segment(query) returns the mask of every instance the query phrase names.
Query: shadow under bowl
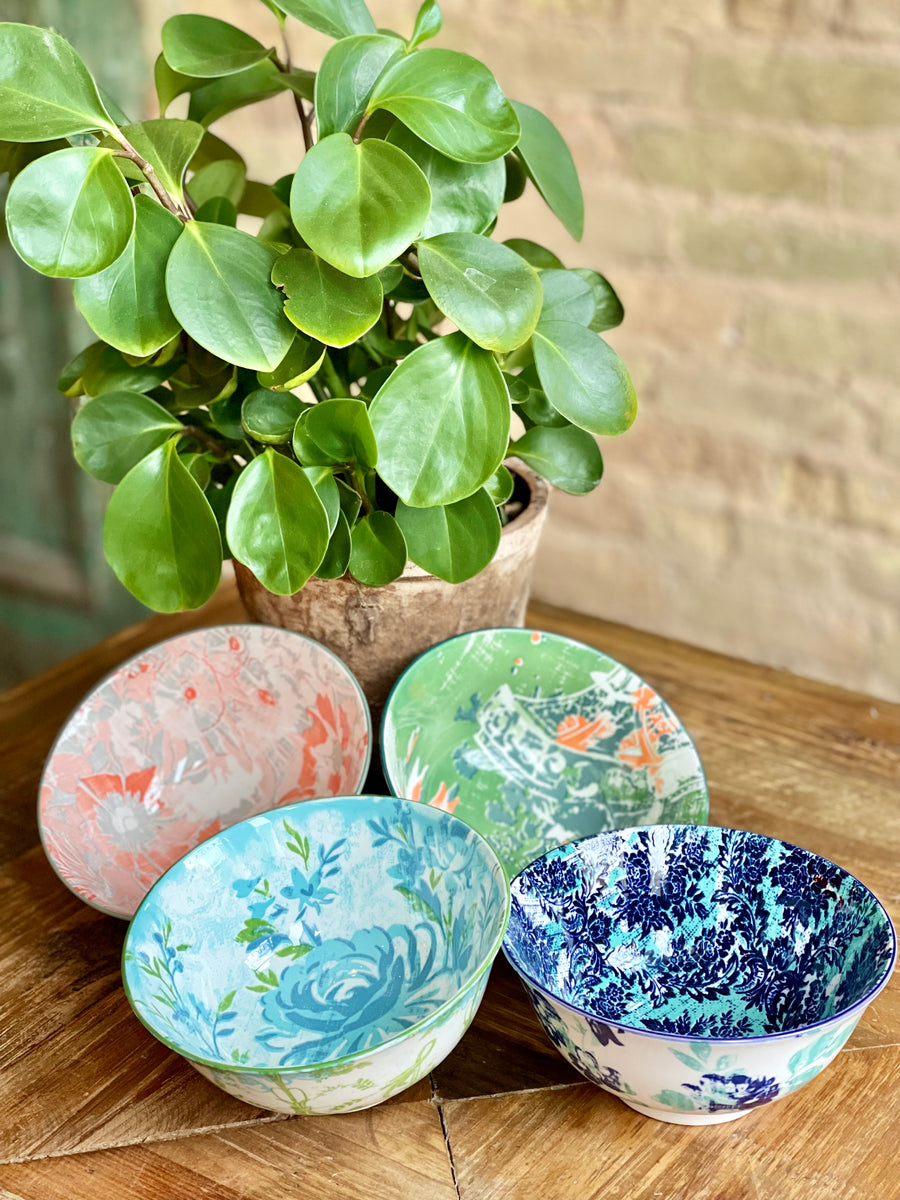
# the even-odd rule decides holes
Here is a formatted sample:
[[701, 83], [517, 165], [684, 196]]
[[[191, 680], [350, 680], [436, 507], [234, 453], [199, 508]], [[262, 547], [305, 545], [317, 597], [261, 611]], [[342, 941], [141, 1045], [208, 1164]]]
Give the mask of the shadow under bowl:
[[320, 1114], [363, 1109], [382, 1102], [425, 1076], [454, 1048], [476, 1012], [508, 921], [509, 891], [501, 864], [484, 838], [452, 815], [392, 797], [356, 796], [306, 802], [249, 818], [207, 840], [172, 867], [149, 892], [128, 929], [123, 955], [123, 980], [129, 1001], [146, 1028], [212, 1082], [247, 1103], [277, 1111]]
[[550, 847], [603, 830], [661, 822], [702, 822], [708, 815], [708, 790], [699, 756], [686, 730], [667, 703], [633, 671], [593, 647], [554, 633], [503, 627], [464, 634], [436, 646], [417, 658], [400, 677], [388, 700], [381, 728], [381, 752], [386, 781], [395, 794], [448, 809], [485, 835], [497, 851], [510, 877]]
[[658, 826], [605, 833], [551, 850], [512, 880], [512, 909], [503, 951], [523, 981], [545, 1030], [564, 1058], [589, 1079], [645, 1115], [680, 1124], [709, 1124], [730, 1120], [796, 1090], [820, 1072], [845, 1044], [868, 1004], [887, 983], [897, 955], [896, 939], [888, 915], [876, 897], [850, 873], [809, 851], [759, 834], [705, 826]]
[[181, 855], [223, 828], [262, 810], [308, 798], [356, 793], [363, 784], [371, 756], [371, 718], [356, 678], [332, 652], [304, 635], [262, 625], [240, 624], [200, 629], [166, 640], [132, 657], [95, 686], [67, 720], [48, 757], [40, 786], [38, 820], [43, 845], [57, 875], [78, 897], [109, 915], [129, 918], [151, 886]]

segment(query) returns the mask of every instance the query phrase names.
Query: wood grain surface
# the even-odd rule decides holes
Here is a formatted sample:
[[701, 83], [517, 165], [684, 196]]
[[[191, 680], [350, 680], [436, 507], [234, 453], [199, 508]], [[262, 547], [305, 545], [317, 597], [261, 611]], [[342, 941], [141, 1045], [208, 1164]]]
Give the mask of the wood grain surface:
[[[139, 649], [189, 627], [244, 619], [233, 589], [226, 586], [203, 612], [151, 619], [0, 698], [0, 1196], [34, 1200], [307, 1200], [432, 1200], [618, 1200], [808, 1200], [900, 1198], [900, 984], [893, 980], [867, 1012], [847, 1047], [823, 1074], [796, 1094], [731, 1124], [697, 1129], [666, 1125], [638, 1116], [613, 1097], [581, 1081], [546, 1039], [515, 976], [502, 958], [496, 963], [482, 1008], [455, 1052], [426, 1080], [377, 1110], [328, 1118], [285, 1118], [248, 1107], [219, 1091], [151, 1037], [130, 1012], [118, 979], [124, 924], [84, 906], [59, 883], [39, 848], [34, 808], [43, 761], [68, 713], [99, 678]], [[900, 909], [900, 707], [603, 622], [533, 606], [530, 624], [591, 642], [637, 670], [669, 699], [696, 741], [708, 774], [712, 823], [750, 829], [791, 840], [840, 862], [875, 890], [897, 920]]]

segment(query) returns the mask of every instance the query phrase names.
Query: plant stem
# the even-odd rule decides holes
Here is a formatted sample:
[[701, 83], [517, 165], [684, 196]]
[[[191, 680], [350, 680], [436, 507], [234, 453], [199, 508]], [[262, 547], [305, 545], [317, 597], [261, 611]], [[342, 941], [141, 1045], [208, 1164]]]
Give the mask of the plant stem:
[[373, 506], [368, 495], [365, 483], [364, 474], [359, 465], [354, 463], [350, 472], [354, 488], [360, 497], [362, 509], [364, 513], [368, 514], [374, 511]]
[[186, 425], [181, 436], [188, 436], [198, 441], [207, 448], [210, 452], [214, 453], [224, 461], [233, 455], [233, 450], [224, 443], [213, 437], [199, 426]]
[[328, 354], [326, 353], [320, 368], [333, 397], [349, 396], [349, 390], [341, 379]]
[[123, 149], [112, 152], [117, 156], [129, 158], [139, 167], [163, 206], [185, 223], [190, 218], [190, 214], [182, 208], [163, 186], [153, 167], [131, 144], [121, 131], [117, 131], [116, 137]]
[[409, 274], [413, 275], [416, 279], [421, 279], [421, 275], [417, 258], [414, 252], [410, 248], [402, 254], [398, 256], [398, 261], [402, 264]]
[[[309, 151], [314, 145], [310, 120], [312, 109], [307, 113], [301, 97], [291, 89], [294, 103], [301, 125], [305, 150]], [[284, 55], [284, 63], [276, 57], [274, 61], [277, 68], [283, 73], [288, 73], [291, 69], [291, 52], [285, 29], [282, 27], [281, 32]]]
[[371, 115], [371, 114], [366, 111], [357, 126], [355, 131], [352, 136], [353, 142], [357, 144], [359, 143], [362, 131], [363, 130]]

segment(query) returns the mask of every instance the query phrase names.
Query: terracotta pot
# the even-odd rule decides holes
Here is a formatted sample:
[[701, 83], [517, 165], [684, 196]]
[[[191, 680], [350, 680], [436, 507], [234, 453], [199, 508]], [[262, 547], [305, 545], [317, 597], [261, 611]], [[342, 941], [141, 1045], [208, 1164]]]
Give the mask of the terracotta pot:
[[335, 580], [312, 579], [294, 596], [271, 595], [241, 563], [233, 563], [241, 598], [250, 619], [308, 634], [331, 649], [351, 668], [363, 688], [377, 723], [391, 687], [402, 670], [421, 652], [440, 641], [465, 631], [495, 626], [523, 625], [534, 558], [547, 510], [549, 491], [547, 483], [519, 463], [512, 463], [523, 508], [503, 529], [499, 547], [491, 563], [478, 575], [460, 584], [448, 584], [410, 563], [400, 578], [383, 588], [368, 588], [348, 576]]

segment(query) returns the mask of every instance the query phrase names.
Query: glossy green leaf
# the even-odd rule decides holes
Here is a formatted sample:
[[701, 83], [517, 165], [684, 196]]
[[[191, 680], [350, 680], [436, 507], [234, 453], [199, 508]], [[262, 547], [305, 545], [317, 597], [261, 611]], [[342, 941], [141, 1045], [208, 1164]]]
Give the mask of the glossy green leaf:
[[145, 357], [155, 353], [173, 338], [181, 328], [169, 305], [165, 289], [165, 270], [169, 255], [181, 232], [181, 222], [155, 201], [144, 195], [135, 197], [135, 229], [123, 253], [104, 271], [75, 281], [74, 297], [78, 307], [92, 329], [107, 343], [128, 354]]
[[151, 163], [164, 188], [179, 200], [183, 199], [183, 182], [185, 170], [195, 155], [203, 137], [203, 128], [196, 122], [171, 119], [158, 119], [127, 126], [121, 131], [134, 148]]
[[166, 112], [171, 103], [180, 95], [193, 91], [205, 84], [204, 80], [193, 78], [175, 71], [166, 61], [165, 57], [162, 53], [157, 57], [154, 67], [154, 79], [160, 110], [161, 117], [165, 117]]
[[342, 577], [346, 572], [349, 564], [352, 546], [351, 529], [343, 512], [339, 511], [337, 522], [331, 536], [326, 553], [316, 570], [316, 577], [323, 579], [333, 579]]
[[281, 73], [271, 59], [267, 58], [249, 69], [214, 80], [192, 91], [188, 112], [189, 119], [207, 127], [232, 111], [279, 93], [288, 86], [287, 77]]
[[192, 477], [204, 492], [207, 488], [211, 480], [211, 472], [213, 463], [209, 455], [201, 452], [190, 451], [179, 455], [182, 463], [188, 470]]
[[541, 283], [536, 271], [508, 247], [480, 235], [465, 233], [449, 233], [417, 243], [418, 261], [423, 280], [439, 309], [477, 344], [487, 349], [505, 353], [527, 341], [537, 324], [541, 312], [542, 296]]
[[299, 461], [305, 465], [357, 464], [365, 468], [375, 467], [377, 460], [377, 447], [366, 404], [362, 400], [347, 398], [335, 398], [322, 401], [306, 409], [297, 423], [293, 436], [293, 449]]
[[605, 278], [597, 272], [587, 268], [574, 268], [574, 273], [588, 282], [593, 292], [595, 309], [593, 318], [590, 323], [590, 328], [599, 333], [618, 326], [624, 318], [624, 308], [617, 294]]
[[603, 471], [603, 462], [601, 453], [593, 436], [585, 430], [574, 425], [568, 425], [561, 428], [533, 427], [512, 444], [511, 452], [556, 487], [570, 494], [583, 495], [593, 490], [600, 481]]
[[108, 562], [123, 585], [145, 604], [162, 613], [201, 606], [215, 592], [221, 577], [222, 548], [216, 518], [200, 487], [178, 457], [175, 438], [147, 455], [125, 476], [109, 501], [104, 524], [104, 550]]
[[554, 408], [545, 395], [533, 362], [516, 377], [517, 382], [515, 403], [517, 411], [527, 429], [533, 425], [560, 427], [566, 426], [570, 423]]
[[395, 122], [386, 140], [403, 150], [419, 167], [430, 184], [433, 204], [421, 236], [428, 238], [447, 232], [483, 233], [495, 218], [503, 200], [505, 173], [502, 158], [488, 163], [465, 163], [448, 158], [420, 139], [400, 122]]
[[304, 472], [313, 484], [326, 512], [328, 523], [329, 536], [332, 536], [341, 514], [340, 495], [333, 471], [330, 466], [318, 465], [303, 468]]
[[70, 397], [78, 397], [85, 393], [83, 378], [85, 372], [93, 361], [99, 358], [103, 351], [103, 343], [98, 341], [80, 351], [68, 361], [61, 371], [57, 380], [57, 387], [59, 391]]
[[327, 345], [342, 347], [354, 342], [378, 320], [382, 311], [383, 293], [379, 277], [355, 278], [337, 270], [310, 250], [292, 249], [275, 263], [271, 279], [275, 285], [284, 288], [287, 298], [284, 311], [293, 324], [311, 337]]
[[162, 48], [167, 62], [177, 73], [198, 78], [215, 78], [231, 75], [249, 68], [264, 59], [272, 52], [251, 36], [235, 26], [213, 17], [194, 14], [174, 15], [164, 22], [161, 32]]
[[182, 424], [157, 403], [145, 396], [134, 392], [109, 392], [92, 399], [78, 410], [72, 423], [71, 434], [74, 456], [79, 465], [91, 475], [108, 483], [117, 483], [145, 456], [165, 443], [175, 434], [183, 432]]
[[355, 524], [361, 507], [361, 497], [357, 491], [339, 479], [336, 480], [339, 494], [341, 511], [347, 520], [349, 528]]
[[224, 225], [235, 228], [237, 223], [237, 209], [232, 201], [224, 197], [216, 196], [208, 199], [196, 210], [195, 219], [200, 222]]
[[218, 399], [209, 402], [208, 407], [209, 418], [214, 428], [231, 441], [242, 441], [245, 436], [243, 426], [241, 422], [242, 397], [234, 391]]
[[527, 175], [518, 156], [511, 152], [505, 158], [505, 185], [503, 199], [505, 203], [512, 202], [521, 197], [524, 192], [527, 181]]
[[271, 371], [279, 366], [293, 341], [294, 329], [283, 313], [280, 295], [269, 278], [277, 253], [248, 234], [226, 226], [189, 221], [170, 255], [166, 275], [166, 290], [172, 310], [188, 334], [209, 351], [228, 362], [251, 369]]
[[99, 129], [114, 133], [115, 125], [102, 102], [95, 83], [81, 59], [66, 40], [52, 31], [25, 24], [1, 23], [0, 28], [0, 138], [13, 142], [36, 142], [66, 137]]
[[550, 250], [528, 239], [516, 238], [505, 239], [504, 245], [512, 249], [533, 266], [537, 269], [564, 269], [561, 260]]
[[506, 385], [493, 354], [476, 346], [461, 333], [453, 333], [419, 347], [400, 364], [379, 391], [368, 410], [379, 452], [378, 474], [405, 503], [416, 508], [453, 503], [472, 494], [494, 474], [505, 456], [509, 434], [510, 410]]
[[200, 144], [188, 166], [193, 173], [212, 163], [223, 159], [229, 159], [246, 165], [242, 156], [234, 147], [209, 130], [205, 128]]
[[334, 38], [343, 38], [358, 34], [376, 33], [375, 24], [363, 0], [275, 0], [277, 6], [286, 13], [314, 29]]
[[359, 582], [370, 587], [379, 587], [387, 585], [401, 575], [407, 563], [407, 551], [404, 537], [394, 517], [384, 511], [375, 511], [362, 518], [352, 529], [349, 568], [350, 574]]
[[242, 194], [240, 198], [240, 211], [253, 216], [264, 218], [275, 211], [288, 211], [269, 185], [263, 184], [254, 180], [247, 180], [244, 185]]
[[284, 87], [290, 90], [296, 95], [312, 103], [314, 100], [316, 73], [305, 69], [295, 68], [289, 71], [281, 73], [282, 82]]
[[584, 207], [581, 188], [572, 156], [562, 136], [550, 120], [542, 113], [528, 105], [512, 102], [522, 128], [517, 150], [531, 179], [546, 202], [573, 238], [580, 241], [583, 231]]
[[243, 163], [230, 159], [224, 159], [207, 165], [196, 172], [187, 184], [187, 189], [195, 204], [199, 207], [216, 198], [224, 198], [237, 208], [241, 201], [245, 189], [246, 173]]
[[120, 351], [101, 342], [88, 349], [82, 375], [82, 385], [87, 395], [96, 396], [106, 392], [120, 391], [149, 392], [169, 379], [177, 367], [177, 362], [172, 361], [155, 366], [151, 363], [129, 364]]
[[629, 428], [636, 416], [636, 398], [632, 382], [622, 361], [607, 343], [590, 330], [570, 322], [558, 321], [541, 321], [532, 338], [537, 370], [546, 395], [553, 407], [570, 421], [594, 434], [607, 435], [620, 434]]
[[500, 541], [501, 527], [496, 505], [483, 487], [470, 496], [447, 506], [427, 508], [412, 508], [398, 502], [396, 520], [406, 540], [409, 558], [424, 570], [448, 582], [459, 583], [479, 573], [492, 560]]
[[398, 263], [392, 263], [380, 271], [377, 277], [382, 286], [383, 292], [386, 295], [394, 290], [404, 277], [404, 268]]
[[440, 8], [435, 0], [424, 0], [420, 7], [416, 17], [413, 33], [407, 43], [407, 48], [410, 52], [427, 40], [435, 36], [440, 32], [442, 25], [442, 16]]
[[299, 591], [319, 565], [329, 544], [328, 517], [311, 480], [292, 459], [269, 449], [248, 463], [235, 486], [229, 509], [226, 528], [228, 544], [234, 557], [246, 566], [269, 591], [278, 595], [290, 595]]
[[0, 175], [7, 173], [10, 184], [19, 173], [30, 163], [43, 156], [58, 150], [68, 148], [69, 143], [61, 138], [48, 141], [19, 143], [0, 141]]
[[336, 133], [317, 143], [302, 159], [291, 190], [291, 213], [295, 226], [313, 251], [343, 273], [360, 278], [374, 275], [405, 250], [423, 229], [430, 209], [430, 188], [422, 172], [402, 151], [382, 141], [372, 140], [356, 145], [347, 133]]
[[296, 334], [288, 351], [281, 363], [272, 372], [258, 372], [257, 379], [262, 387], [278, 391], [287, 391], [300, 386], [315, 375], [322, 363], [325, 353], [325, 347], [320, 343], [310, 339], [301, 334]]
[[10, 187], [6, 207], [6, 221], [11, 244], [22, 259], [35, 270], [49, 276], [78, 277], [93, 274], [109, 266], [125, 249], [134, 227], [134, 203], [128, 184], [117, 168], [111, 150], [98, 147], [73, 147], [38, 158], [20, 173]]
[[397, 38], [375, 34], [365, 34], [342, 39], [333, 45], [325, 55], [317, 75], [315, 85], [315, 107], [319, 140], [337, 132], [354, 132], [364, 113], [374, 84], [388, 63], [402, 55], [404, 48], [403, 42]]
[[258, 442], [275, 445], [289, 443], [294, 427], [301, 413], [310, 406], [291, 392], [277, 392], [262, 387], [250, 393], [243, 401], [241, 411], [241, 422], [245, 431]]
[[549, 269], [542, 272], [541, 277], [544, 299], [541, 314], [541, 320], [563, 320], [590, 327], [595, 315], [595, 305], [594, 290], [590, 282], [574, 271], [568, 270]]
[[423, 140], [448, 157], [463, 162], [485, 162], [501, 157], [515, 146], [519, 137], [519, 120], [488, 68], [470, 56], [452, 50], [430, 49], [408, 55], [389, 67], [377, 82], [367, 107], [370, 112], [380, 108], [390, 111]]
[[507, 467], [501, 465], [485, 484], [484, 489], [494, 505], [499, 508], [509, 500], [514, 490], [514, 478]]

